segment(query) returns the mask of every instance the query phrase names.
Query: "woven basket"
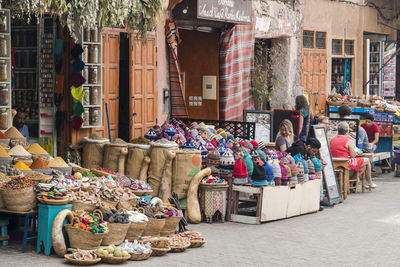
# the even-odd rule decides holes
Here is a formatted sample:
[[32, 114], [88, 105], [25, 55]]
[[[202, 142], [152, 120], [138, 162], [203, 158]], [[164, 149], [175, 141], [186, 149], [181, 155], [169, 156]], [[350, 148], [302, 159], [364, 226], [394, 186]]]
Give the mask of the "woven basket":
[[124, 240], [130, 225], [130, 223], [126, 224], [116, 223], [109, 223], [107, 224], [108, 228], [108, 234], [105, 235], [101, 243], [101, 245], [105, 246], [112, 245], [117, 245], [121, 244]]
[[151, 256], [163, 256], [167, 254], [171, 249], [169, 246], [168, 247], [162, 248], [152, 248]]
[[95, 259], [91, 260], [78, 260], [74, 258], [72, 254], [65, 254], [64, 256], [67, 260], [69, 262], [75, 265], [79, 265], [84, 266], [93, 265], [101, 261], [101, 258], [99, 257]]
[[125, 237], [129, 242], [133, 242], [135, 240], [140, 236], [142, 236], [142, 234], [144, 231], [147, 225], [147, 222], [142, 223], [132, 222], [131, 222]]
[[[73, 222], [70, 224], [65, 224], [64, 226], [67, 233], [69, 239], [70, 247], [75, 248], [83, 249], [86, 250], [90, 250], [97, 249], [101, 244], [104, 237], [109, 232], [101, 233], [96, 233], [96, 234], [82, 230], [78, 227], [77, 228], [72, 226]], [[73, 221], [77, 218], [75, 216], [75, 218]], [[80, 225], [80, 222], [78, 218], [79, 223]]]
[[163, 228], [160, 233], [161, 236], [169, 236], [176, 233], [175, 232], [175, 231], [178, 226], [179, 223], [182, 218], [181, 216], [171, 216], [165, 218], [165, 224]]
[[171, 252], [183, 252], [192, 245], [191, 244], [189, 241], [187, 242], [182, 246], [178, 247], [171, 246]]
[[206, 243], [205, 239], [203, 240], [190, 240], [191, 246], [190, 244], [190, 248], [197, 248], [202, 246]]
[[82, 210], [86, 211], [91, 212], [97, 208], [97, 206], [92, 204], [90, 204], [75, 200], [73, 200], [72, 203], [72, 211], [78, 210]]
[[2, 196], [1, 195], [0, 193], [0, 209], [6, 208], [5, 207]]
[[165, 219], [160, 219], [148, 218], [149, 220], [145, 229], [142, 235], [143, 236], [152, 236], [156, 237], [160, 236], [161, 231], [163, 228], [165, 224]]
[[329, 106], [339, 106], [344, 103], [342, 102], [344, 101], [330, 101], [328, 100], [327, 102]]
[[118, 204], [118, 202], [108, 201], [110, 200], [104, 200], [102, 199], [100, 203], [100, 206], [99, 207], [102, 212], [105, 213], [110, 210], [112, 209], [116, 209], [116, 208]]
[[71, 203], [71, 199], [64, 199], [60, 200], [50, 199], [45, 199], [38, 197], [37, 196], [37, 200], [41, 203], [48, 205], [64, 205], [69, 203], [70, 201]]
[[104, 256], [104, 255], [97, 254], [101, 259], [102, 262], [113, 264], [120, 264], [125, 262], [131, 258], [131, 256], [130, 255], [125, 257], [117, 257], [111, 256], [113, 257], [108, 256]]
[[36, 208], [36, 195], [33, 187], [29, 187], [19, 190], [0, 190], [0, 193], [2, 197], [4, 205], [8, 210], [13, 211], [20, 211], [22, 212], [31, 210], [35, 208]]
[[118, 210], [121, 209], [129, 210], [133, 210], [134, 207], [136, 207], [137, 201], [138, 200], [131, 200], [129, 201], [119, 201], [116, 207]]
[[131, 257], [130, 260], [137, 261], [147, 260], [150, 257], [151, 253], [150, 251], [150, 253], [146, 253], [138, 254], [140, 253], [132, 254], [131, 253]]

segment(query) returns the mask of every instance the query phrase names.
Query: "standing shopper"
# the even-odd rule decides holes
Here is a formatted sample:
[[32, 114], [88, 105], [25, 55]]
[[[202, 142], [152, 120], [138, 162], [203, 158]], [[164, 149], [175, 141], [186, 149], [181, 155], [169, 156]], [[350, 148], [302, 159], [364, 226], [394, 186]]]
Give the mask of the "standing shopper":
[[297, 95], [295, 101], [295, 109], [300, 111], [299, 129], [300, 135], [300, 139], [304, 142], [306, 141], [310, 115], [309, 112], [309, 107], [308, 102], [305, 96], [303, 95]]

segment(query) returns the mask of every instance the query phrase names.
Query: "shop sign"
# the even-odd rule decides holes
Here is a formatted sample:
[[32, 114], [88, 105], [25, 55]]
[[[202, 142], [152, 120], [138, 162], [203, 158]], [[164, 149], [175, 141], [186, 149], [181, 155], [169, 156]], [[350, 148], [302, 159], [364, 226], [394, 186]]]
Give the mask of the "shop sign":
[[250, 24], [252, 20], [252, 0], [197, 0], [197, 18], [210, 20], [221, 21], [232, 23], [243, 24]]

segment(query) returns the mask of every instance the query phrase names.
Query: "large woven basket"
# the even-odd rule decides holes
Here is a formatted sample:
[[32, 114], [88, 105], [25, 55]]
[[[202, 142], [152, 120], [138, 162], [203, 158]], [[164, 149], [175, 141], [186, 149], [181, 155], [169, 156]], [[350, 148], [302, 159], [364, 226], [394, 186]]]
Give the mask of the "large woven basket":
[[125, 257], [104, 256], [104, 255], [97, 254], [101, 259], [101, 261], [106, 263], [113, 264], [119, 264], [123, 263], [131, 258], [131, 256], [130, 255]]
[[111, 201], [107, 200], [103, 200], [102, 198], [99, 208], [103, 213], [105, 213], [110, 210], [112, 209], [116, 209], [116, 208], [118, 204], [118, 202]]
[[107, 224], [108, 228], [108, 232], [104, 237], [101, 243], [101, 245], [105, 246], [112, 245], [118, 245], [122, 243], [125, 239], [125, 237], [129, 228], [130, 224], [114, 223], [109, 223]]
[[78, 228], [74, 227], [70, 224], [66, 224], [64, 225], [66, 232], [67, 232], [70, 244], [70, 247], [75, 248], [76, 248], [87, 250], [91, 250], [96, 249], [101, 245], [103, 237], [108, 233], [96, 233], [96, 234], [82, 230]]
[[152, 236], [156, 237], [160, 236], [161, 231], [163, 228], [165, 224], [165, 219], [160, 219], [148, 218], [149, 220], [145, 229], [142, 235], [143, 236]]
[[19, 211], [23, 212], [31, 210], [35, 208], [36, 206], [36, 195], [33, 187], [29, 187], [19, 190], [1, 190], [0, 192], [5, 208], [6, 208], [11, 211]]
[[78, 210], [82, 210], [90, 212], [94, 211], [97, 207], [96, 205], [90, 204], [75, 200], [73, 200], [72, 203], [72, 211]]
[[74, 265], [79, 265], [84, 266], [93, 265], [101, 261], [101, 258], [99, 257], [95, 259], [91, 260], [78, 260], [74, 258], [72, 254], [65, 254], [64, 257], [65, 259], [66, 257], [67, 261]]
[[149, 253], [144, 253], [138, 254], [140, 253], [132, 254], [131, 253], [131, 257], [130, 260], [137, 261], [147, 260], [150, 257], [151, 253], [151, 252]]
[[167, 254], [171, 249], [169, 246], [168, 247], [162, 248], [152, 248], [151, 256], [163, 256]]
[[175, 232], [175, 231], [179, 223], [182, 218], [181, 216], [171, 216], [165, 218], [165, 224], [163, 228], [160, 233], [161, 236], [169, 236], [176, 233]]
[[148, 222], [141, 223], [135, 222], [131, 222], [127, 232], [126, 235], [125, 239], [126, 239], [130, 242], [132, 242], [138, 238], [140, 235], [141, 237], [146, 227]]

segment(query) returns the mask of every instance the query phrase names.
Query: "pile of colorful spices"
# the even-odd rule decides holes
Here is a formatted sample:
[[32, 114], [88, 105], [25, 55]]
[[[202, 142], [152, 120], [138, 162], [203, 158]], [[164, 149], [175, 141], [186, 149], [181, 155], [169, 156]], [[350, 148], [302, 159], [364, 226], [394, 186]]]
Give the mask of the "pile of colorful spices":
[[27, 150], [29, 153], [39, 155], [48, 155], [48, 152], [42, 148], [39, 144], [35, 143], [31, 145], [30, 146]]
[[45, 200], [49, 199], [54, 200], [61, 200], [72, 199], [72, 196], [70, 191], [69, 191], [65, 188], [57, 188], [54, 186], [50, 184], [41, 184], [41, 183], [35, 186], [35, 188], [37, 193], [37, 197], [38, 197]]
[[33, 170], [29, 168], [24, 162], [20, 161], [18, 161], [15, 165], [14, 163], [14, 168], [15, 168], [21, 171], [29, 171]]
[[9, 137], [10, 138], [25, 138], [20, 132], [18, 129], [13, 126], [12, 127], [8, 129], [5, 133], [5, 135]]
[[108, 231], [107, 223], [102, 219], [97, 217], [90, 213], [89, 218], [80, 218], [78, 222], [76, 217], [74, 220], [72, 226], [76, 228], [79, 228], [88, 232], [91, 232], [95, 234], [98, 233], [104, 233]]
[[0, 158], [10, 158], [10, 157], [6, 150], [1, 146], [0, 147]]
[[48, 165], [50, 166], [48, 167], [55, 168], [65, 168], [70, 166], [60, 157], [56, 157], [50, 160]]
[[6, 175], [4, 173], [0, 172], [0, 184], [2, 184], [10, 181], [12, 179], [10, 178]]
[[19, 177], [14, 179], [13, 179], [6, 183], [1, 186], [1, 189], [4, 190], [19, 190], [30, 187], [32, 187], [36, 184], [33, 181], [27, 178], [23, 177]]
[[209, 176], [208, 176], [204, 178], [203, 178], [201, 183], [204, 184], [226, 184], [226, 181], [223, 179], [218, 178], [220, 177], [216, 177], [211, 175]]
[[27, 151], [20, 145], [17, 145], [15, 146], [11, 149], [10, 150], [8, 153], [10, 156], [17, 156], [28, 157], [32, 155]]
[[50, 169], [49, 167], [44, 160], [40, 157], [39, 157], [35, 159], [30, 167], [32, 168], [30, 169]]

